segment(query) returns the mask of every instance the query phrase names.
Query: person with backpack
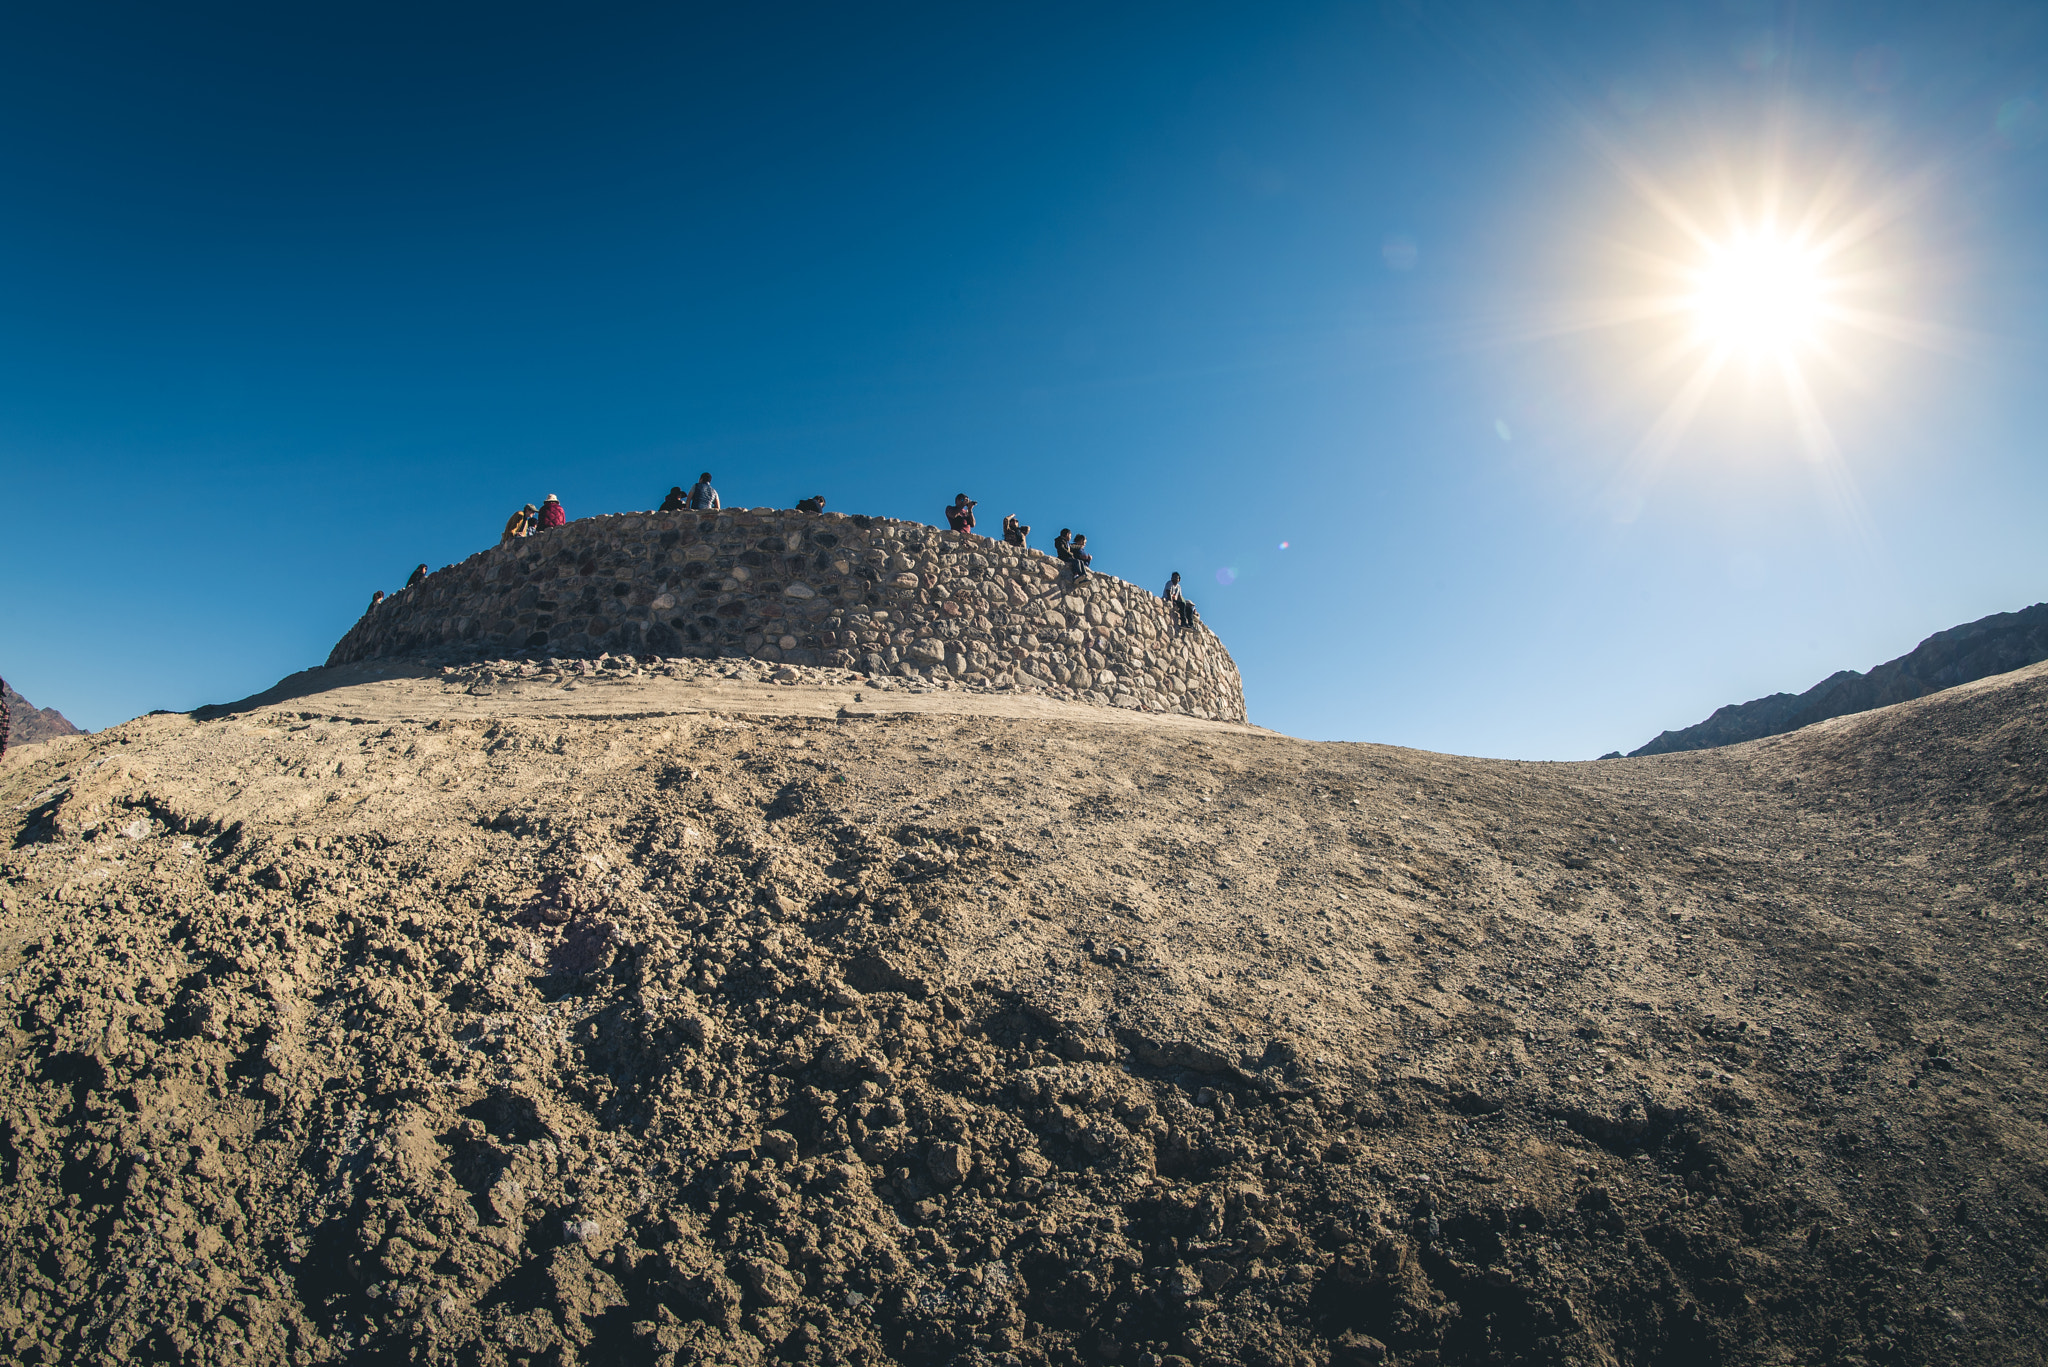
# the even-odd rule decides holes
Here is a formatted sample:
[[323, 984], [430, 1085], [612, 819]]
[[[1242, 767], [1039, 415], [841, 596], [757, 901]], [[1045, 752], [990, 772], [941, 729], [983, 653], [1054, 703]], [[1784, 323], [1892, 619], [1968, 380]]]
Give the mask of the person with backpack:
[[1184, 630], [1193, 626], [1196, 619], [1195, 607], [1185, 596], [1182, 586], [1182, 577], [1179, 571], [1174, 571], [1161, 597], [1171, 605], [1178, 615], [1179, 627]]
[[567, 521], [565, 512], [556, 495], [550, 493], [545, 499], [538, 515], [537, 528], [543, 530], [563, 527]]
[[703, 511], [715, 511], [723, 509], [719, 494], [712, 484], [712, 476], [710, 472], [702, 472], [698, 481], [691, 489], [688, 496], [689, 509]]

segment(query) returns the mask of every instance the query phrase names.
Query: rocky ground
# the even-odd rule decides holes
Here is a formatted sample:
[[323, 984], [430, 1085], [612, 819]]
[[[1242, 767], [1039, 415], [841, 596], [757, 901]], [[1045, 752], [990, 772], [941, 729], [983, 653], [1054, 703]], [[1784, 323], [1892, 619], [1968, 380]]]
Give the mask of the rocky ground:
[[850, 675], [796, 681], [624, 671], [565, 682], [392, 667], [302, 675], [240, 706], [150, 718], [11, 755], [0, 769], [0, 992], [9, 1008], [0, 1096], [0, 1354], [12, 1361], [1453, 1364], [2041, 1362], [2045, 1353], [2042, 840], [2048, 833], [2048, 665], [1743, 747], [1582, 765], [1481, 761], [1027, 698], [878, 692]]

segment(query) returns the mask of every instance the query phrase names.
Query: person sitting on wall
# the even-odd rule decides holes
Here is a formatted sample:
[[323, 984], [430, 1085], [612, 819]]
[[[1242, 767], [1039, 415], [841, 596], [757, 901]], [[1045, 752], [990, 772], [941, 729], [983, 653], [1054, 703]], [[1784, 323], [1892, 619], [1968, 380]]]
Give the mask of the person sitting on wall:
[[1071, 569], [1072, 565], [1072, 534], [1070, 529], [1062, 528], [1056, 537], [1053, 544], [1056, 557]]
[[669, 513], [686, 510], [687, 505], [687, 498], [681, 486], [673, 486], [657, 511], [664, 513]]
[[1070, 548], [1070, 561], [1073, 571], [1073, 576], [1077, 581], [1085, 579], [1091, 574], [1092, 556], [1086, 550], [1087, 538], [1085, 534], [1075, 535]]
[[428, 566], [423, 563], [418, 565], [409, 577], [404, 588], [408, 590], [418, 585], [428, 576]]
[[501, 545], [530, 535], [534, 528], [537, 512], [534, 504], [528, 503], [513, 514], [506, 524], [501, 539]]
[[1174, 571], [1161, 597], [1175, 608], [1178, 615], [1179, 627], [1184, 630], [1193, 626], [1196, 618], [1195, 607], [1185, 596], [1182, 587], [1182, 577], [1179, 571]]
[[692, 486], [688, 496], [688, 507], [693, 510], [721, 510], [722, 506], [719, 494], [712, 485], [712, 475], [709, 471], [701, 473], [698, 482]]
[[825, 508], [826, 500], [823, 496], [813, 496], [799, 501], [796, 507], [798, 511], [814, 514], [822, 514]]
[[386, 594], [380, 589], [373, 592], [373, 596], [368, 609], [365, 611], [373, 610], [381, 604], [386, 598]]
[[964, 493], [958, 493], [955, 502], [945, 510], [949, 526], [954, 531], [964, 533], [972, 533], [975, 527], [974, 508], [977, 502], [971, 499]]
[[544, 530], [562, 527], [567, 521], [565, 512], [556, 495], [550, 493], [545, 499], [538, 515], [538, 529]]
[[1002, 527], [1002, 538], [1007, 544], [1027, 549], [1026, 539], [1031, 529], [1028, 525], [1021, 524], [1015, 514], [1004, 516]]

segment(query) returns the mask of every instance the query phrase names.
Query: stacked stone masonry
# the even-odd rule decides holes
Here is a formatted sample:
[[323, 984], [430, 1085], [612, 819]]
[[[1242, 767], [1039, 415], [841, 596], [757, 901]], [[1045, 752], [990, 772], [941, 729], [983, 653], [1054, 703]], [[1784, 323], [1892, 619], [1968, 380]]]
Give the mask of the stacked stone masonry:
[[1235, 721], [1246, 718], [1240, 676], [1221, 641], [1201, 623], [1183, 631], [1168, 603], [1132, 584], [1098, 573], [1077, 584], [1054, 557], [985, 538], [881, 518], [759, 509], [594, 516], [475, 554], [372, 608], [334, 647], [330, 666], [392, 656], [452, 660], [518, 653], [571, 658], [616, 653], [678, 657], [737, 657], [1048, 693], [1097, 703]]

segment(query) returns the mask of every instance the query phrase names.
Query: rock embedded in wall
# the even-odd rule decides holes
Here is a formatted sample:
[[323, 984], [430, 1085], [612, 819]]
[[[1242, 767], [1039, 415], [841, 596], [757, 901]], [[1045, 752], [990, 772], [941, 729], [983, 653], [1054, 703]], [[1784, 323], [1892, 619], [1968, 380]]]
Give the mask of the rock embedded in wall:
[[458, 660], [523, 651], [559, 658], [614, 653], [674, 656], [732, 656], [1036, 691], [1095, 703], [1244, 720], [1241, 679], [1227, 651], [1206, 625], [1182, 630], [1167, 604], [1142, 588], [1102, 574], [1076, 584], [1053, 557], [980, 537], [890, 519], [761, 509], [595, 516], [482, 552], [392, 596], [364, 616], [333, 649], [329, 665], [400, 656]]

